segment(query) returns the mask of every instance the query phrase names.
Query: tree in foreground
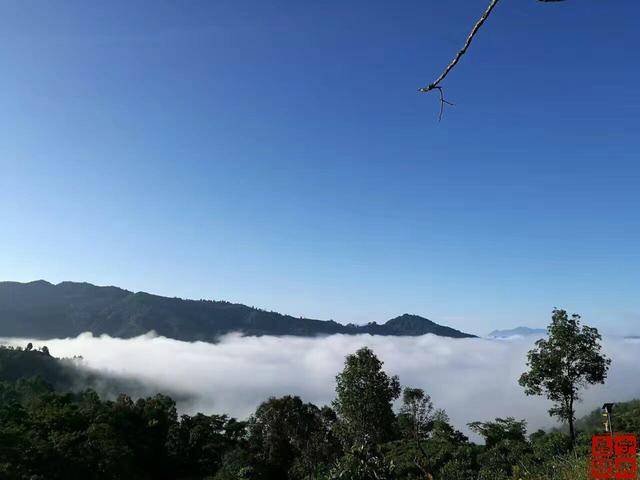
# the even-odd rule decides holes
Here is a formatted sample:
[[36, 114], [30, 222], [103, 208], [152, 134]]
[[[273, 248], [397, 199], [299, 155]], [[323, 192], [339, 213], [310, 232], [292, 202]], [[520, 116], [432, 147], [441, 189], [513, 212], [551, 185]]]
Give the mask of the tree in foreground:
[[280, 398], [270, 398], [261, 404], [249, 421], [249, 443], [256, 459], [262, 468], [264, 478], [281, 478], [300, 479], [315, 478], [321, 470], [331, 464], [336, 459], [340, 452], [339, 444], [333, 433], [333, 425], [336, 417], [329, 407], [320, 408], [310, 403], [304, 403], [299, 397], [288, 395]]
[[413, 440], [418, 441], [426, 439], [433, 423], [433, 404], [429, 395], [425, 393], [423, 389], [407, 387], [403, 389], [402, 400], [403, 403], [398, 418], [399, 424], [404, 436]]
[[482, 480], [494, 480], [512, 478], [520, 478], [521, 465], [531, 463], [527, 460], [531, 453], [531, 449], [526, 439], [526, 420], [517, 420], [512, 417], [506, 418], [497, 418], [493, 421], [483, 422], [473, 422], [468, 425], [470, 429], [483, 437], [485, 441], [484, 451], [478, 455], [479, 469], [477, 479]]
[[338, 416], [342, 440], [347, 448], [356, 445], [376, 445], [393, 439], [395, 420], [395, 415], [392, 409], [392, 402], [400, 396], [400, 387], [398, 378], [388, 376], [382, 369], [383, 362], [379, 360], [372, 350], [367, 347], [363, 347], [353, 354], [346, 357], [344, 370], [336, 376], [336, 398], [333, 403], [334, 408]]
[[426, 478], [428, 478], [429, 473], [425, 464], [429, 462], [429, 456], [425, 451], [423, 447], [422, 442], [428, 438], [429, 433], [433, 426], [433, 404], [429, 395], [425, 393], [423, 389], [407, 387], [403, 389], [402, 400], [403, 403], [398, 416], [398, 423], [403, 437], [412, 441], [420, 455], [414, 458], [414, 463], [421, 471]]
[[574, 426], [575, 418], [575, 404], [580, 401], [580, 390], [590, 385], [604, 383], [611, 360], [601, 353], [601, 336], [596, 328], [581, 325], [580, 316], [576, 314], [569, 316], [565, 310], [554, 309], [551, 323], [547, 329], [549, 338], [537, 340], [535, 347], [528, 354], [528, 371], [520, 375], [519, 384], [524, 387], [526, 395], [544, 395], [554, 403], [549, 413], [568, 423], [571, 441], [574, 445], [576, 435]]
[[380, 452], [365, 445], [355, 445], [342, 457], [338, 461], [329, 474], [329, 480], [393, 480], [397, 478], [394, 473], [394, 466], [393, 462], [387, 460]]
[[469, 423], [469, 428], [484, 438], [486, 447], [491, 448], [503, 441], [522, 442], [526, 442], [526, 420], [517, 420], [511, 416], [507, 418], [496, 418], [495, 421], [483, 422], [475, 422]]

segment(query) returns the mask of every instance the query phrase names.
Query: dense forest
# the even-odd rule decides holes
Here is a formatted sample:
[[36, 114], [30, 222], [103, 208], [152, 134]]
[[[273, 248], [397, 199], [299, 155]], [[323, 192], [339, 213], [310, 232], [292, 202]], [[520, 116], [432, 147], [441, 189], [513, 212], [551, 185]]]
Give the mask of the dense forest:
[[434, 322], [420, 316], [405, 314], [380, 324], [372, 322], [365, 325], [343, 324], [334, 321], [300, 318], [225, 301], [191, 300], [164, 297], [143, 292], [133, 292], [116, 287], [102, 287], [87, 283], [63, 282], [56, 285], [41, 280], [27, 283], [0, 282], [0, 336], [44, 339], [74, 336], [90, 331], [95, 335], [107, 334], [113, 337], [130, 338], [154, 331], [159, 335], [180, 340], [216, 342], [221, 335], [237, 332], [247, 335], [283, 335], [312, 336], [336, 334], [357, 334], [418, 336], [430, 333], [436, 335], [455, 338], [468, 338], [474, 336]]
[[[434, 406], [428, 394], [418, 387], [401, 386], [399, 379], [388, 375], [373, 351], [365, 347], [348, 356], [336, 379], [336, 396], [331, 405], [317, 406], [295, 396], [266, 399], [247, 420], [237, 420], [222, 414], [177, 415], [175, 400], [165, 395], [135, 399], [123, 393], [111, 399], [103, 398], [91, 389], [77, 389], [87, 377], [73, 362], [52, 357], [46, 347], [35, 351], [30, 344], [25, 349], [0, 347], [0, 478], [9, 480], [28, 479], [164, 479], [266, 480], [270, 479], [315, 480], [344, 479], [362, 480], [403, 479], [585, 479], [590, 434], [600, 429], [599, 411], [579, 421], [575, 448], [568, 434], [559, 430], [528, 433], [525, 419], [501, 418], [470, 423], [469, 428], [484, 438], [484, 444], [475, 444], [453, 426], [442, 406]], [[640, 401], [619, 404], [617, 420], [626, 431], [640, 433]], [[397, 399], [402, 403], [396, 412], [392, 407]]]

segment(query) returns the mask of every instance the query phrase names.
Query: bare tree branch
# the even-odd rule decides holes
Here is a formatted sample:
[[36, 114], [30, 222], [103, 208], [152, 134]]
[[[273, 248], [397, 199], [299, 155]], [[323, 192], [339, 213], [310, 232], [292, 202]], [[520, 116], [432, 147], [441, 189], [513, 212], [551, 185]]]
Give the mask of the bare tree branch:
[[[443, 90], [440, 84], [447, 76], [450, 72], [459, 62], [470, 46], [479, 30], [488, 18], [500, 0], [491, 0], [488, 6], [473, 27], [462, 48], [457, 53], [453, 59], [435, 81], [428, 85], [417, 90], [422, 93], [427, 93], [433, 90], [439, 90], [440, 94], [440, 111], [439, 118], [441, 121], [443, 114], [445, 105], [453, 105], [453, 104], [445, 100]], [[561, 2], [565, 0], [537, 0], [540, 2], [546, 3], [555, 2]]]
[[493, 10], [500, 0], [491, 0], [490, 4], [476, 23], [468, 36], [462, 49], [458, 51], [454, 58], [447, 66], [438, 78], [432, 83], [425, 87], [419, 89], [420, 92], [425, 93], [437, 88], [439, 85], [446, 77], [449, 73], [457, 64], [468, 49], [472, 42], [475, 36], [492, 12]]

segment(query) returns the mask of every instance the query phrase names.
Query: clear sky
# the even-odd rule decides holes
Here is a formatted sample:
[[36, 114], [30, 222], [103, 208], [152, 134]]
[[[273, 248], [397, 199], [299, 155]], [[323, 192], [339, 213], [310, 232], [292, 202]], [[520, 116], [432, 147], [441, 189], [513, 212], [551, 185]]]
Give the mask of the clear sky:
[[475, 333], [519, 325], [544, 326], [554, 305], [581, 312], [587, 321], [611, 333], [640, 333], [640, 66], [636, 52], [640, 1], [587, 0], [544, 5], [533, 0], [503, 0], [458, 68], [445, 82], [448, 98], [457, 104], [437, 123], [438, 98], [415, 91], [435, 77], [460, 46], [487, 0], [335, 1], [106, 1], [2, 1], [0, 16], [0, 279], [25, 281], [37, 279], [86, 281], [173, 296], [230, 300], [297, 315], [348, 322], [382, 321], [408, 311]]

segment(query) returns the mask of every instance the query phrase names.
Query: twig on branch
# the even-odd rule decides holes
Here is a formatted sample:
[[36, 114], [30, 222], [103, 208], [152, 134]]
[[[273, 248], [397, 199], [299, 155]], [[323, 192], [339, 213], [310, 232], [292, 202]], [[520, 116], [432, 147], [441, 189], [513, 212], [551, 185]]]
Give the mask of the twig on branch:
[[[440, 94], [440, 110], [439, 119], [441, 120], [443, 115], [445, 104], [450, 105], [454, 105], [444, 99], [443, 88], [439, 85], [447, 76], [450, 72], [459, 62], [470, 46], [479, 30], [488, 18], [500, 0], [491, 0], [488, 6], [473, 27], [465, 42], [463, 47], [457, 53], [453, 59], [435, 81], [428, 85], [417, 90], [422, 93], [427, 93], [433, 90], [439, 90]], [[537, 0], [540, 2], [548, 3], [553, 2], [561, 2], [565, 0]]]
[[444, 113], [445, 104], [447, 105], [454, 106], [454, 104], [448, 101], [444, 98], [443, 88], [439, 86], [436, 86], [433, 88], [439, 90], [440, 96], [440, 106], [439, 121], [441, 121]]

